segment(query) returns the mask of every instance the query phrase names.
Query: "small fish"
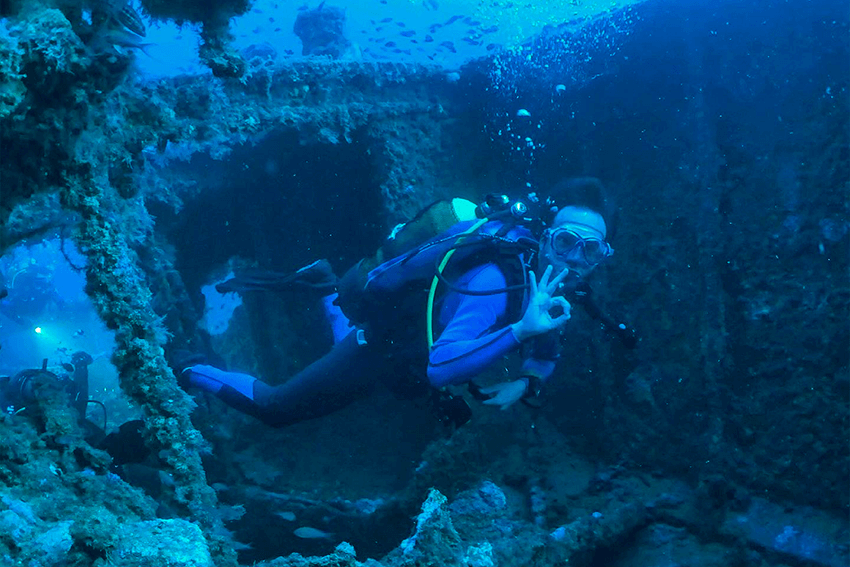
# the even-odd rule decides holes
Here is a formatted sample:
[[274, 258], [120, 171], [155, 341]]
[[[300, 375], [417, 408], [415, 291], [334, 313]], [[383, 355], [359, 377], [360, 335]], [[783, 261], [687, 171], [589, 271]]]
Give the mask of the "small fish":
[[220, 506], [218, 509], [221, 519], [225, 522], [230, 522], [235, 521], [241, 518], [245, 513], [245, 509], [243, 505], [239, 504], [234, 506]]
[[278, 27], [274, 29], [274, 32], [280, 32], [282, 28]]
[[396, 22], [396, 25], [403, 28], [406, 27], [406, 24], [402, 22]]
[[494, 43], [491, 43], [486, 46], [486, 50], [489, 51], [490, 51], [494, 50], [498, 48], [498, 45]]
[[426, 43], [430, 43], [434, 41], [433, 37], [430, 35], [426, 35], [424, 41]]
[[530, 112], [525, 109], [519, 109], [516, 114], [517, 117], [529, 117], [531, 116]]
[[255, 8], [251, 11], [254, 13], [258, 14], [262, 14], [263, 12], [262, 10], [258, 8]]
[[393, 21], [393, 19], [392, 17], [388, 17], [381, 20], [380, 19], [380, 23], [388, 23]]
[[422, 4], [426, 9], [431, 10], [436, 10], [440, 7], [437, 0], [423, 0]]
[[279, 511], [281, 512], [276, 512], [275, 515], [286, 521], [294, 521], [296, 520], [296, 516], [293, 512], [289, 511]]
[[481, 30], [481, 33], [486, 34], [494, 33], [498, 31], [498, 29], [499, 29], [497, 25], [493, 25], [488, 27]]
[[107, 29], [104, 33], [95, 37], [89, 47], [94, 53], [103, 53], [111, 47], [118, 53], [124, 55], [122, 48], [127, 49], [136, 49], [141, 51], [150, 56], [149, 48], [155, 44], [149, 42], [145, 42], [143, 37], [123, 29]]
[[396, 47], [396, 43], [392, 41], [389, 41], [384, 44], [386, 46], [384, 47], [392, 48]]
[[297, 537], [303, 539], [331, 539], [334, 534], [327, 532], [314, 528], [310, 527], [301, 527], [293, 531], [293, 534]]
[[465, 16], [461, 15], [455, 15], [448, 19], [443, 25], [446, 26], [450, 25], [455, 22], [462, 19]]
[[453, 53], [457, 53], [456, 49], [452, 41], [444, 41], [440, 43], [440, 46], [445, 48], [452, 52]]
[[404, 37], [412, 37], [416, 35], [416, 32], [412, 30], [407, 30], [400, 32], [400, 35]]
[[124, 4], [118, 12], [114, 16], [116, 21], [133, 33], [143, 37], [146, 35], [146, 28], [141, 18], [134, 8], [128, 4]]
[[128, 31], [142, 37], [146, 36], [146, 28], [141, 18], [138, 13], [130, 4], [128, 0], [90, 0], [84, 3], [88, 9], [84, 10], [84, 16], [87, 11], [90, 19], [91, 12], [94, 11], [103, 14], [107, 20], [107, 26], [114, 25], [125, 28]]
[[468, 17], [464, 19], [464, 23], [465, 23], [470, 26], [475, 27], [476, 27], [480, 26], [481, 22], [473, 19], [469, 17]]

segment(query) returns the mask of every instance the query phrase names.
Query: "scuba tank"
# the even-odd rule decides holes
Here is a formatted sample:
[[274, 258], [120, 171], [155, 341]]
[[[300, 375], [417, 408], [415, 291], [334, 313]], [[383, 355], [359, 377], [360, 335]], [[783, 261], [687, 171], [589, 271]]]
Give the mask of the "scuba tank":
[[[432, 314], [438, 283], [444, 283], [451, 289], [462, 293], [466, 290], [456, 289], [444, 273], [449, 262], [460, 263], [486, 251], [493, 251], [495, 256], [510, 257], [515, 261], [523, 253], [535, 253], [540, 230], [544, 226], [536, 197], [532, 194], [527, 199], [512, 201], [503, 195], [488, 195], [484, 203], [477, 205], [462, 199], [439, 201], [424, 209], [417, 217], [393, 231], [387, 242], [373, 256], [362, 259], [340, 279], [338, 304], [349, 319], [358, 326], [370, 325], [376, 311], [400, 310], [394, 301], [415, 292], [427, 292], [428, 302], [427, 312], [428, 346], [433, 342]], [[486, 293], [497, 294], [525, 287], [524, 276], [522, 284]]]

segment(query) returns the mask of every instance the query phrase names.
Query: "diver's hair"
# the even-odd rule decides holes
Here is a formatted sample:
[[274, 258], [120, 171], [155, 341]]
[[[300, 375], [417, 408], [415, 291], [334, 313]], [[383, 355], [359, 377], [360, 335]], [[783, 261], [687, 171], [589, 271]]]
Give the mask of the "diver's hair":
[[570, 177], [561, 180], [555, 184], [550, 193], [559, 208], [570, 206], [588, 209], [599, 213], [606, 221], [608, 238], [612, 237], [616, 230], [616, 211], [608, 197], [605, 187], [599, 179], [594, 177]]

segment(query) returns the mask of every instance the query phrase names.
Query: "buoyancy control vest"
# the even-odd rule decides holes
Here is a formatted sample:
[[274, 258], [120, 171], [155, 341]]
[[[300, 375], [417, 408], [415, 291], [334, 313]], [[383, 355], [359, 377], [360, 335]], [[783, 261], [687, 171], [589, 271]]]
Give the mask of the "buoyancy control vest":
[[[425, 209], [415, 218], [396, 230], [376, 254], [360, 261], [347, 272], [340, 281], [338, 302], [344, 313], [355, 324], [368, 327], [380, 335], [383, 331], [397, 333], [400, 327], [415, 333], [426, 332], [428, 347], [432, 344], [434, 332], [432, 325], [434, 306], [440, 302], [436, 292], [440, 282], [441, 297], [451, 291], [481, 295], [508, 293], [507, 319], [518, 318], [523, 304], [527, 277], [527, 267], [536, 252], [537, 240], [529, 229], [510, 218], [480, 218], [481, 209], [469, 201], [454, 199], [450, 201], [439, 201]], [[495, 263], [506, 277], [507, 285], [505, 289], [474, 293], [457, 288], [452, 284], [462, 273], [488, 263]]]

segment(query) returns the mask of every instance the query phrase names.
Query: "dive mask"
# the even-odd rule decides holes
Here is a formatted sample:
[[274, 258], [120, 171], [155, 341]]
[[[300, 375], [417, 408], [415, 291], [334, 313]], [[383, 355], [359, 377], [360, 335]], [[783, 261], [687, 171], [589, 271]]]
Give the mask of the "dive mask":
[[583, 259], [588, 265], [596, 266], [612, 255], [614, 250], [603, 238], [581, 234], [573, 228], [567, 226], [563, 226], [550, 231], [550, 247], [555, 254], [565, 260], [572, 260]]

